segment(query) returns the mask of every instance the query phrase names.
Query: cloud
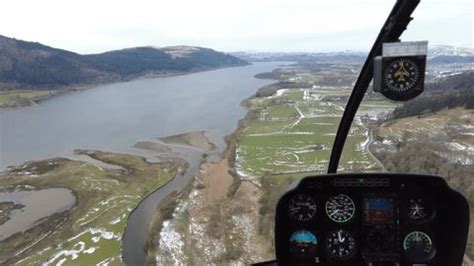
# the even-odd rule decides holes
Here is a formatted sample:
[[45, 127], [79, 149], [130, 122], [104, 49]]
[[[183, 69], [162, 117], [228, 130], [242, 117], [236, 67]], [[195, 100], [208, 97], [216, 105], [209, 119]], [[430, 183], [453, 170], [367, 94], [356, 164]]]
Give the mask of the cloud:
[[[2, 16], [0, 16], [0, 34], [33, 41], [37, 41], [50, 45], [83, 53], [97, 52], [133, 46], [151, 45], [160, 46], [182, 44], [206, 46], [226, 51], [241, 50], [290, 51], [344, 49], [367, 50], [378, 32], [385, 18], [395, 1], [391, 0], [211, 0], [169, 0], [100, 1], [92, 0], [70, 1], [51, 0], [37, 1], [16, 0], [2, 2]], [[469, 0], [438, 1], [422, 1], [405, 36], [411, 39], [427, 39], [440, 43], [469, 46], [473, 46], [473, 2]]]

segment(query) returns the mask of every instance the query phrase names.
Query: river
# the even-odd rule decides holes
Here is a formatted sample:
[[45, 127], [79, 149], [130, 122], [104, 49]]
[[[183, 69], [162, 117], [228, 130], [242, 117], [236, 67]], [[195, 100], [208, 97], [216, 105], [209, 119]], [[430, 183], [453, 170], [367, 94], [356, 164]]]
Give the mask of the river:
[[[90, 89], [70, 93], [44, 100], [40, 105], [16, 109], [8, 109], [0, 110], [0, 169], [27, 161], [60, 156], [73, 157], [73, 149], [93, 149], [140, 154], [147, 154], [132, 147], [136, 142], [191, 131], [203, 130], [207, 132], [218, 147], [215, 152], [216, 155], [225, 148], [224, 136], [234, 131], [238, 122], [245, 114], [245, 109], [240, 106], [240, 102], [254, 93], [258, 88], [273, 81], [253, 78], [255, 74], [273, 70], [285, 62], [265, 62], [245, 66], [228, 68], [179, 76], [141, 79], [98, 86]], [[199, 167], [200, 153], [181, 150], [190, 163], [190, 167], [184, 176], [179, 176], [165, 186], [148, 196], [132, 213], [129, 218], [123, 244], [123, 258], [128, 265], [143, 265], [144, 259], [143, 249], [151, 216], [160, 200], [174, 190], [181, 189], [188, 179], [197, 173]]]

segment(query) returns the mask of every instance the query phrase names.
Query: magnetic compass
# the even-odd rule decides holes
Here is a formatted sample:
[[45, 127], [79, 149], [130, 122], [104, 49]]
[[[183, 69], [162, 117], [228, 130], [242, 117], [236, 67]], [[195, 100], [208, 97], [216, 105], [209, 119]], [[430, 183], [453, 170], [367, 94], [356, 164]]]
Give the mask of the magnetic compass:
[[384, 81], [386, 85], [390, 90], [400, 93], [405, 93], [415, 88], [419, 80], [420, 74], [420, 70], [417, 64], [413, 60], [404, 58], [400, 58], [391, 62], [385, 70]]
[[376, 71], [374, 74], [375, 83], [374, 85], [377, 91], [380, 91], [383, 95], [392, 100], [403, 101], [411, 99], [417, 96], [423, 92], [425, 75], [426, 61], [426, 56], [403, 56], [399, 57], [384, 57], [376, 60]]

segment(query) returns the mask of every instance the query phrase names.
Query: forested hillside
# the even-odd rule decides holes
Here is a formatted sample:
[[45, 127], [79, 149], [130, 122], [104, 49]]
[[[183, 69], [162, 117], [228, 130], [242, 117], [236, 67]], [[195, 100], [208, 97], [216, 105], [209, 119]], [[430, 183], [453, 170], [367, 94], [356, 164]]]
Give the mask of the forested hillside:
[[415, 99], [407, 102], [395, 109], [391, 118], [395, 119], [412, 116], [435, 112], [446, 108], [465, 107], [470, 109], [474, 108], [474, 70], [456, 75], [447, 77], [437, 82], [427, 84], [427, 87], [422, 95]]
[[246, 62], [233, 56], [206, 48], [185, 46], [167, 47], [163, 48], [141, 47], [112, 51], [99, 54], [83, 55], [46, 46], [39, 43], [22, 41], [0, 35], [0, 90], [5, 90], [18, 88], [39, 89], [53, 89], [76, 84], [87, 84], [96, 82], [126, 79], [145, 74], [165, 74], [182, 73], [216, 68], [221, 67], [247, 64]]

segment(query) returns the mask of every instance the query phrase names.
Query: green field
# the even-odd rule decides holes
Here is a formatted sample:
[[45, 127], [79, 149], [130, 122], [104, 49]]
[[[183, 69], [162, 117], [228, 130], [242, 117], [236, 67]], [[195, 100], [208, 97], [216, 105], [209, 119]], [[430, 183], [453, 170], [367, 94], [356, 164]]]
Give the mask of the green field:
[[[302, 172], [322, 172], [326, 170], [331, 149], [345, 102], [322, 100], [326, 96], [348, 96], [349, 90], [342, 88], [332, 87], [318, 89], [296, 90], [289, 90], [271, 97], [251, 99], [246, 106], [251, 110], [256, 110], [258, 114], [257, 119], [250, 121], [238, 137], [237, 158], [239, 172], [244, 176], [257, 177], [269, 174], [275, 175]], [[361, 123], [356, 121], [350, 132], [341, 161], [340, 170], [353, 171], [374, 170], [381, 169], [367, 152], [366, 147], [368, 140], [368, 130]], [[362, 104], [359, 116], [366, 115], [374, 116], [383, 111], [394, 108], [394, 105], [386, 101], [371, 100]]]
[[14, 91], [10, 91], [0, 92], [0, 105], [2, 105], [8, 103], [18, 97], [25, 98], [31, 100], [36, 100], [36, 99], [50, 95], [51, 91], [37, 91], [17, 90], [12, 90]]
[[[120, 166], [120, 169], [104, 169], [85, 162], [62, 159], [56, 159], [32, 163], [18, 170], [7, 172], [2, 178], [1, 191], [27, 186], [35, 188], [61, 187], [71, 189], [76, 197], [76, 204], [68, 213], [58, 217], [50, 217], [44, 222], [23, 233], [15, 235], [4, 241], [0, 245], [0, 257], [8, 258], [7, 264], [30, 265], [39, 265], [44, 263], [74, 265], [95, 265], [102, 262], [111, 265], [122, 265], [121, 256], [121, 241], [129, 213], [144, 197], [169, 180], [184, 166], [184, 162], [152, 164], [147, 162], [142, 158], [130, 155], [94, 151], [86, 152], [88, 156], [106, 163]], [[43, 239], [31, 247], [27, 247], [38, 239]], [[20, 250], [26, 250], [21, 254], [15, 254]]]
[[[268, 241], [273, 241], [274, 206], [285, 189], [293, 182], [307, 176], [320, 174], [326, 172], [331, 151], [338, 125], [344, 109], [345, 100], [351, 91], [344, 87], [324, 87], [315, 89], [293, 90], [281, 91], [274, 96], [262, 98], [255, 98], [246, 102], [246, 107], [256, 114], [256, 118], [249, 120], [237, 137], [236, 160], [236, 169], [241, 177], [259, 180], [263, 191], [262, 196], [259, 200], [260, 205], [258, 231]], [[382, 112], [393, 109], [395, 105], [387, 101], [370, 100], [362, 103], [360, 110], [350, 131], [341, 160], [339, 171], [374, 171], [382, 169], [368, 152], [367, 146], [369, 142], [369, 129], [362, 124], [362, 118], [375, 117]]]

